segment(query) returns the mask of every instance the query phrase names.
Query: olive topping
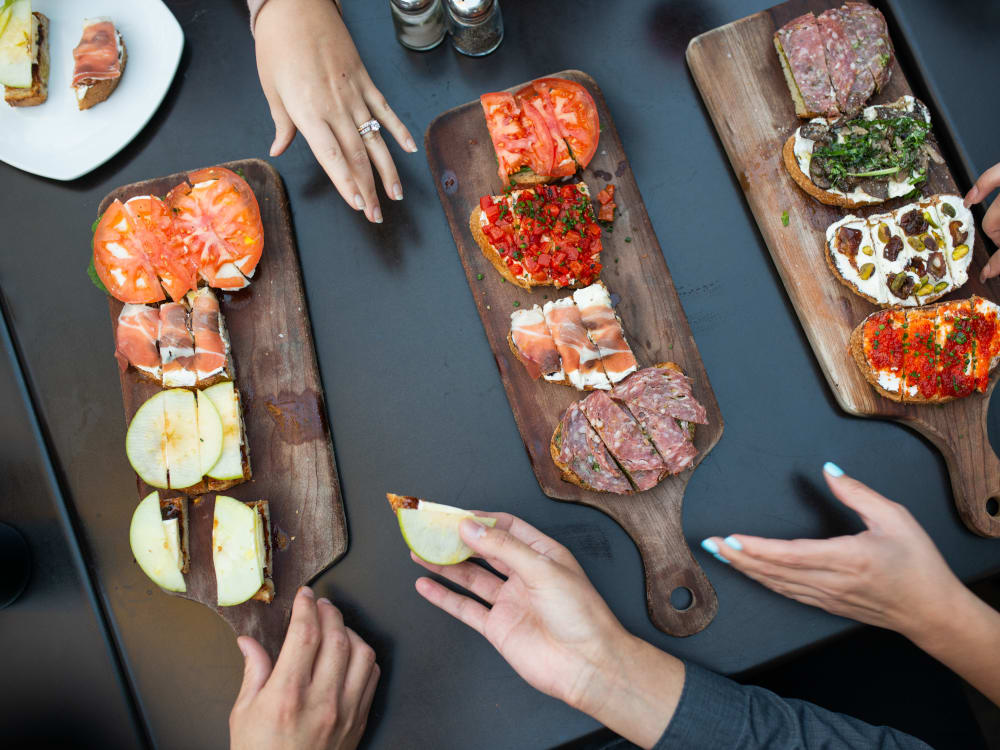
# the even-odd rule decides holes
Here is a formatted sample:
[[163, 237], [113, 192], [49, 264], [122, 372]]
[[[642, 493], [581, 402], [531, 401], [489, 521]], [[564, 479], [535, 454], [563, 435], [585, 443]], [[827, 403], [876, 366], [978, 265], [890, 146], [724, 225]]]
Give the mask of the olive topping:
[[939, 251], [930, 254], [927, 265], [930, 272], [934, 277], [940, 279], [944, 274], [946, 269], [946, 265], [943, 253]]
[[860, 230], [844, 226], [838, 229], [837, 238], [838, 250], [853, 259], [856, 255], [863, 235]]
[[924, 235], [923, 240], [923, 244], [926, 249], [930, 251], [936, 250], [938, 246], [936, 241], [929, 235]]
[[888, 243], [890, 239], [891, 235], [889, 228], [885, 222], [879, 224], [877, 232], [878, 237], [880, 241], [884, 243]]
[[925, 273], [925, 264], [923, 259], [919, 257], [913, 257], [906, 266], [906, 269], [911, 270], [919, 276], [923, 276]]
[[934, 293], [938, 293], [942, 292], [949, 287], [949, 282], [945, 281], [941, 281], [934, 285]]
[[899, 221], [900, 226], [907, 236], [912, 236], [922, 234], [927, 230], [928, 224], [922, 213], [919, 209], [913, 209], [902, 215]]
[[903, 241], [897, 236], [892, 236], [886, 244], [883, 253], [884, 257], [891, 262], [896, 260], [896, 259], [903, 248]]
[[962, 223], [958, 221], [954, 221], [949, 223], [949, 231], [952, 238], [953, 244], [957, 246], [965, 243], [968, 233], [962, 230]]
[[946, 215], [953, 218], [956, 216], [956, 212], [954, 208], [950, 203], [946, 202], [941, 202], [941, 211]]

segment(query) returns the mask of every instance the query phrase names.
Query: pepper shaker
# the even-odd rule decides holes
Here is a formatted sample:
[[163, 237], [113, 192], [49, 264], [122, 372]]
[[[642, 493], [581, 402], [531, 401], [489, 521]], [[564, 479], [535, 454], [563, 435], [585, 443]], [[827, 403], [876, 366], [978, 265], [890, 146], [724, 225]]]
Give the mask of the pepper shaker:
[[436, 47], [443, 39], [446, 33], [445, 14], [440, 0], [389, 0], [396, 36], [400, 44], [409, 49], [417, 51], [424, 51]]
[[444, 0], [447, 12], [448, 31], [451, 35], [453, 45], [457, 51], [466, 55], [478, 57], [490, 54], [499, 46], [503, 38], [503, 24], [498, 0]]

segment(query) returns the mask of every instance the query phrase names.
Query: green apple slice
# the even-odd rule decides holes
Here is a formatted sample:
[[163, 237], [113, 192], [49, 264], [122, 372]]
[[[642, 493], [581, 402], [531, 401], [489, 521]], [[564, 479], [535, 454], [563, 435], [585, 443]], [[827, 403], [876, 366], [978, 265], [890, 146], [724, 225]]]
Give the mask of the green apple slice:
[[160, 508], [159, 493], [154, 491], [140, 502], [133, 514], [130, 527], [130, 545], [135, 559], [145, 574], [160, 587], [169, 591], [186, 592], [186, 584], [181, 569], [183, 565], [180, 548], [180, 527], [176, 518], [163, 522]]
[[222, 425], [222, 440], [221, 453], [216, 463], [205, 474], [219, 480], [230, 480], [242, 478], [244, 473], [241, 447], [243, 440], [238, 395], [232, 382], [225, 380], [202, 391], [202, 395], [208, 397], [218, 412]]
[[396, 512], [403, 537], [410, 549], [422, 559], [430, 563], [440, 565], [452, 565], [462, 562], [470, 557], [474, 552], [461, 540], [459, 533], [459, 523], [466, 518], [470, 518], [486, 526], [493, 527], [496, 521], [492, 518], [478, 517], [462, 509], [431, 503], [421, 500], [416, 508], [402, 508]]
[[168, 473], [169, 486], [173, 489], [183, 489], [197, 484], [203, 476], [201, 469], [197, 408], [195, 395], [189, 390], [178, 388], [161, 392], [165, 417], [164, 435], [165, 455]]
[[161, 488], [168, 488], [167, 465], [165, 446], [166, 422], [164, 406], [166, 392], [160, 392], [149, 399], [137, 410], [129, 426], [126, 436], [126, 455], [131, 465], [141, 479], [151, 486]]
[[25, 88], [30, 87], [32, 82], [32, 56], [37, 22], [32, 15], [30, 0], [16, 0], [6, 11], [7, 15], [3, 30], [0, 34], [0, 84], [12, 87]]
[[198, 423], [199, 453], [201, 475], [206, 475], [218, 461], [223, 448], [224, 434], [223, 424], [219, 413], [210, 398], [201, 392], [196, 392], [196, 403]]
[[263, 585], [265, 552], [262, 521], [259, 512], [244, 503], [227, 496], [216, 496], [212, 540], [213, 560], [216, 575], [218, 606], [233, 606], [251, 599]]

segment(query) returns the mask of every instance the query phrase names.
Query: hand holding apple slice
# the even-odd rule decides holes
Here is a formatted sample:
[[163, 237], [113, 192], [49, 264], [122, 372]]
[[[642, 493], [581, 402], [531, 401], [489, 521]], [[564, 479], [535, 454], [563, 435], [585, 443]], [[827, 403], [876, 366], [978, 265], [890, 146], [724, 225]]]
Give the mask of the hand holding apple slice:
[[403, 496], [387, 493], [386, 497], [396, 513], [404, 541], [415, 554], [427, 562], [439, 565], [453, 565], [465, 561], [474, 553], [459, 537], [459, 524], [463, 519], [469, 518], [492, 528], [496, 522], [494, 518], [479, 517], [463, 509], [431, 502], [408, 496]]

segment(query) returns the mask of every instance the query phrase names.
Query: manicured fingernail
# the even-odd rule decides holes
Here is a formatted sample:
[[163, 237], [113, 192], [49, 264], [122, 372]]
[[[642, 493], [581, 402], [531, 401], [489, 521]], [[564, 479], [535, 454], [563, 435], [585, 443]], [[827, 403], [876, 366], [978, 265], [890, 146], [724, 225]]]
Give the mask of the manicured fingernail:
[[706, 551], [712, 554], [715, 554], [719, 553], [719, 548], [716, 542], [711, 539], [707, 538], [701, 541], [701, 547]]
[[729, 565], [730, 561], [728, 560], [720, 554], [714, 554], [713, 557], [714, 557], [719, 561], [725, 564]]
[[376, 206], [372, 213], [372, 217], [374, 222], [379, 224], [383, 223], [383, 217], [381, 212], [380, 207]]
[[327, 604], [332, 606], [332, 601], [326, 597], [321, 597], [318, 601], [318, 603]]
[[738, 551], [742, 551], [742, 544], [737, 539], [732, 536], [727, 536], [724, 540], [725, 544], [734, 550]]
[[360, 194], [356, 194], [354, 198], [354, 204], [357, 210], [363, 210], [365, 207], [365, 203], [364, 199]]
[[403, 199], [403, 192], [400, 184], [396, 183], [393, 187], [393, 196], [395, 200], [399, 201]]
[[308, 586], [303, 586], [299, 589], [299, 593], [310, 598], [315, 598], [315, 595], [312, 589]]
[[833, 477], [840, 477], [844, 475], [844, 471], [840, 467], [834, 463], [829, 461], [824, 464], [823, 469], [824, 472]]
[[486, 532], [485, 526], [469, 519], [464, 519], [461, 523], [466, 536], [474, 539], [478, 539], [484, 536]]
[[409, 138], [405, 143], [406, 147], [409, 152], [414, 153], [417, 151], [417, 147], [413, 139]]

